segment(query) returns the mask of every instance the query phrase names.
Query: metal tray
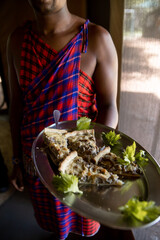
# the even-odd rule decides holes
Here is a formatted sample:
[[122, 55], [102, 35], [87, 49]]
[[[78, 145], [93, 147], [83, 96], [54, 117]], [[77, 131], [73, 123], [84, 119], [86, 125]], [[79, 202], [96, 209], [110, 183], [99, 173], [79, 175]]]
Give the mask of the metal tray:
[[[32, 148], [32, 154], [34, 163], [38, 174], [41, 180], [48, 190], [63, 203], [79, 214], [83, 216], [97, 221], [106, 226], [118, 229], [130, 229], [142, 227], [147, 227], [151, 226], [159, 221], [160, 217], [151, 222], [147, 224], [140, 223], [135, 225], [124, 221], [123, 216], [118, 209], [118, 208], [126, 203], [131, 197], [136, 196], [140, 197], [144, 200], [151, 201], [149, 200], [155, 201], [156, 205], [160, 205], [160, 192], [159, 188], [160, 178], [160, 167], [154, 158], [139, 144], [135, 141], [137, 146], [136, 151], [144, 150], [150, 162], [145, 166], [144, 171], [144, 176], [138, 179], [134, 180], [129, 180], [125, 181], [125, 184], [121, 187], [82, 185], [80, 187], [83, 191], [83, 195], [79, 195], [71, 193], [65, 194], [61, 193], [57, 191], [52, 183], [53, 175], [57, 173], [50, 163], [46, 154], [43, 150], [44, 143], [43, 142], [43, 130], [37, 137], [34, 142]], [[114, 129], [96, 123], [92, 123], [92, 126], [95, 130], [97, 145], [102, 146], [101, 133], [103, 132], [107, 132]], [[66, 122], [60, 122], [58, 126], [59, 129], [76, 129], [76, 121], [68, 121]], [[115, 132], [121, 134], [121, 140], [124, 149], [127, 146], [132, 144], [134, 140], [126, 135], [119, 131]], [[55, 124], [48, 127], [52, 128], [56, 128]]]

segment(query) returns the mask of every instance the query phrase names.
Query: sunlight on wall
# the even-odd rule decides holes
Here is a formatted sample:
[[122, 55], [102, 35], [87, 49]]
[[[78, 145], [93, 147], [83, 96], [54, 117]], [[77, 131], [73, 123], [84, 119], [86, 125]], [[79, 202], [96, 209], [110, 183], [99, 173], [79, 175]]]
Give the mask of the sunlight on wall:
[[[159, 127], [160, 123], [160, 22], [156, 19], [160, 19], [160, 1], [157, 3], [156, 8], [146, 5], [144, 9], [141, 5], [142, 1], [135, 1], [125, 0], [125, 8], [131, 7], [130, 8], [135, 11], [124, 11], [125, 16], [124, 19], [124, 33], [123, 42], [122, 65], [121, 87], [120, 100], [120, 112], [119, 129], [139, 142], [144, 147], [160, 162], [160, 153], [159, 149], [160, 141], [160, 131]], [[144, 0], [143, 3], [148, 1]]]
[[[146, 93], [152, 93], [159, 98], [160, 98], [160, 41], [156, 39], [146, 39], [142, 38], [138, 40], [132, 40], [132, 39], [124, 41], [124, 45], [123, 56], [124, 56], [123, 63], [123, 79], [121, 87], [121, 91], [141, 92]], [[125, 68], [133, 70], [131, 71], [125, 70], [127, 69]], [[130, 56], [128, 57], [124, 57], [128, 55]]]

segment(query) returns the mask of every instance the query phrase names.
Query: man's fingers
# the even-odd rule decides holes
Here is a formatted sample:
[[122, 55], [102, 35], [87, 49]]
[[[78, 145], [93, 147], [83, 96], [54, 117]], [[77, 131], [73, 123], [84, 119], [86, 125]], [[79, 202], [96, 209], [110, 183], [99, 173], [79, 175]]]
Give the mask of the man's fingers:
[[22, 192], [24, 190], [24, 186], [23, 186], [22, 182], [18, 184], [17, 185], [17, 180], [16, 179], [12, 179], [11, 182], [15, 188], [17, 190]]

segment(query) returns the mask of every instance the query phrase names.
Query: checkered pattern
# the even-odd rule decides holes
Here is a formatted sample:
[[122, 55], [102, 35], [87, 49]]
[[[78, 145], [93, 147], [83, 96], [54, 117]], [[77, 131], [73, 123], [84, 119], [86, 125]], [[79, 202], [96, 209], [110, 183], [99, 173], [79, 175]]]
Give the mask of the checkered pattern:
[[[81, 52], [86, 52], [88, 43], [88, 20], [86, 22], [79, 32], [60, 52], [57, 52], [39, 38], [32, 30], [30, 21], [26, 25], [26, 29], [22, 46], [21, 60], [20, 83], [24, 99], [24, 116], [21, 131], [23, 151], [29, 158], [33, 141], [35, 138], [43, 128], [53, 123], [53, 110], [58, 108], [61, 112], [61, 121], [68, 120], [75, 120], [81, 116], [87, 116], [94, 119], [97, 111], [96, 107], [95, 99], [94, 84], [93, 80], [80, 70], [80, 60]], [[60, 239], [65, 239], [70, 231], [83, 235], [90, 236], [95, 234], [99, 228], [99, 223], [82, 217], [75, 213], [69, 208], [60, 202], [48, 192], [39, 179], [29, 176], [29, 187], [37, 221], [41, 227], [48, 231], [54, 232]]]
[[43, 185], [39, 179], [39, 178], [28, 176], [30, 177], [27, 177], [29, 185], [29, 191], [31, 198], [31, 199], [35, 213], [35, 216], [38, 223], [42, 228], [48, 231], [55, 233], [56, 237], [59, 239], [63, 239], [67, 238], [68, 234], [72, 232], [79, 234], [83, 236], [91, 236], [93, 235], [99, 230], [100, 224], [92, 220], [88, 219], [85, 218], [79, 215], [74, 212], [69, 208], [63, 204], [57, 199], [48, 192], [48, 191]]
[[56, 109], [60, 110], [61, 114], [60, 121], [75, 120], [79, 117], [83, 116], [87, 116], [94, 119], [97, 111], [95, 107], [95, 102], [94, 85], [93, 80], [88, 77], [85, 73], [80, 72], [80, 63], [81, 51], [86, 52], [88, 43], [88, 20], [86, 22], [79, 32], [59, 53], [42, 41], [32, 30], [30, 21], [27, 24], [22, 46], [21, 59], [20, 82], [24, 99], [24, 114], [21, 133], [22, 139], [23, 152], [29, 156], [31, 147], [34, 139], [44, 127], [54, 123], [53, 116], [53, 110]]
[[91, 118], [93, 122], [94, 121], [96, 120], [97, 113], [96, 100], [96, 96], [95, 92], [93, 79], [89, 77], [86, 73], [80, 70], [80, 74], [78, 88], [79, 93], [78, 100], [78, 117], [82, 117], [85, 116]]

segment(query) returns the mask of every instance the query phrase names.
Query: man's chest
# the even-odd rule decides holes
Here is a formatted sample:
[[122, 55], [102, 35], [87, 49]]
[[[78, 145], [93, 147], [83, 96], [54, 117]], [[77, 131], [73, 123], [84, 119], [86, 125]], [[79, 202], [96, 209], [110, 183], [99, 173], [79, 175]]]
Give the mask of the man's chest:
[[[74, 36], [76, 36], [76, 30], [73, 34], [73, 32], [65, 34], [58, 34], [51, 36], [46, 37], [41, 37], [41, 38], [44, 43], [46, 43], [50, 50], [51, 49], [52, 49], [58, 53], [59, 52], [65, 48], [73, 39], [74, 41]], [[87, 45], [87, 52], [85, 53], [82, 52], [81, 54], [80, 69], [85, 72], [91, 77], [92, 77], [96, 66], [96, 58], [90, 46], [90, 45], [89, 41]], [[82, 46], [84, 44], [82, 39]], [[88, 41], [88, 39], [86, 40]]]
[[[44, 46], [46, 45], [45, 51], [51, 52], [51, 51], [59, 53], [59, 52], [65, 48], [70, 41], [71, 36], [64, 36], [64, 39], [62, 36], [58, 38], [58, 36], [52, 38], [41, 38], [41, 42]], [[93, 76], [95, 70], [96, 64], [96, 58], [88, 43], [87, 52], [85, 53], [81, 53], [80, 65], [80, 69], [84, 72], [91, 77]], [[18, 78], [19, 78], [20, 74], [22, 60], [24, 65], [27, 64], [27, 62], [25, 63], [24, 60], [25, 59], [24, 56], [26, 53], [27, 55], [29, 54], [27, 50], [25, 54], [24, 52], [22, 55], [22, 48], [18, 48], [16, 51], [18, 52], [14, 55], [14, 63], [16, 70]], [[32, 54], [31, 59], [35, 57], [40, 57], [43, 61], [43, 56], [41, 51], [39, 54], [40, 56], [37, 55], [38, 53], [36, 48], [38, 48], [37, 45], [35, 46], [30, 46], [30, 48], [36, 50], [32, 52]]]

